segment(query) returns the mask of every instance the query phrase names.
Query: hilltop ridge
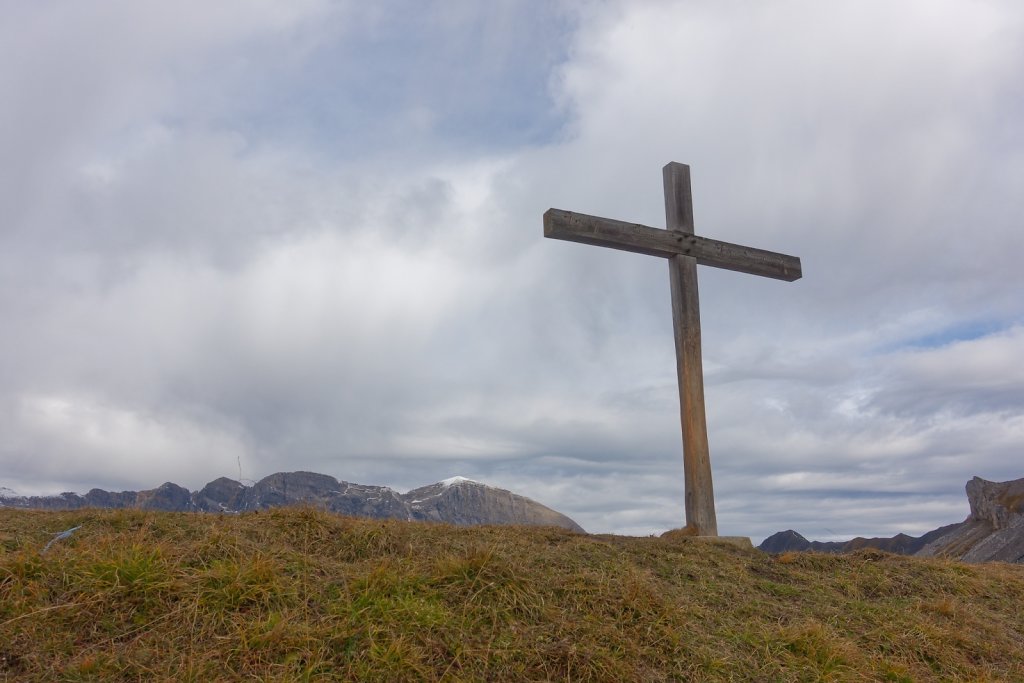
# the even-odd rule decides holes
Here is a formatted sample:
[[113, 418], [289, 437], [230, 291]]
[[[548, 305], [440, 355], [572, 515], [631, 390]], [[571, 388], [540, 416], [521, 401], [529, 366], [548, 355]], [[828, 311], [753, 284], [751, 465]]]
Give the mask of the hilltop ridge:
[[844, 555], [813, 553], [772, 554], [689, 538], [595, 536], [549, 527], [451, 525], [344, 517], [307, 506], [226, 515], [171, 513], [149, 510], [0, 511], [0, 680], [37, 681], [70, 680], [607, 681], [1024, 681], [1024, 567], [999, 563], [977, 565], [864, 550]]

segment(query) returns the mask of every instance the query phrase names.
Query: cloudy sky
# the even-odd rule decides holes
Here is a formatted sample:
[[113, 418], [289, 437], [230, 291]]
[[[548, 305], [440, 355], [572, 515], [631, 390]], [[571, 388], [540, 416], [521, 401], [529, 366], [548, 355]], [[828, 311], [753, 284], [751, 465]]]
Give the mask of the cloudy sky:
[[671, 160], [691, 164], [697, 234], [801, 256], [805, 278], [793, 283], [700, 268], [708, 424], [720, 533], [762, 537], [789, 527], [817, 540], [925, 531], [966, 517], [965, 482], [975, 474], [993, 480], [1024, 478], [1024, 5], [1014, 0], [658, 2], [224, 0], [181, 2], [9, 0], [0, 5], [0, 482], [22, 493], [150, 488], [170, 480], [194, 489], [221, 475], [250, 482], [277, 471], [308, 470], [404, 490], [459, 474], [525, 494], [570, 515], [591, 532], [654, 534], [683, 524], [681, 445], [666, 261], [661, 259], [542, 238], [542, 214], [549, 206], [663, 227], [661, 167]]

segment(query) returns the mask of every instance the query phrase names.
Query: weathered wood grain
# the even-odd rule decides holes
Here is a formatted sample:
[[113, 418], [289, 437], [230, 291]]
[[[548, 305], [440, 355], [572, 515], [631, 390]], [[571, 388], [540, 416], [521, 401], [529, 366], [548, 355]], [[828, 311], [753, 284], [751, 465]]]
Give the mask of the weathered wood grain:
[[544, 233], [546, 237], [617, 249], [666, 258], [672, 258], [679, 255], [695, 257], [698, 264], [794, 282], [802, 276], [800, 258], [789, 255], [743, 246], [690, 234], [552, 208], [544, 213]]
[[[669, 259], [670, 282], [683, 446], [684, 474], [684, 506], [687, 524], [699, 536], [718, 536], [710, 460], [703, 381], [697, 259], [688, 255], [676, 255]], [[692, 236], [694, 228], [689, 166], [673, 162], [663, 168], [666, 223], [668, 231], [676, 235]]]

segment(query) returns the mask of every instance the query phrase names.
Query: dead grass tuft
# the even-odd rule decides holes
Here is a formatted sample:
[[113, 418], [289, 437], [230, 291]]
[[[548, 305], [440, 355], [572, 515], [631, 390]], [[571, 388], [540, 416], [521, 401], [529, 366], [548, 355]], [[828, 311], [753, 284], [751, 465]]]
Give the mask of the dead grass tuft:
[[776, 556], [776, 561], [781, 564], [791, 564], [798, 563], [803, 554], [797, 552], [787, 551]]
[[661, 534], [661, 538], [668, 540], [677, 540], [677, 539], [693, 537], [698, 535], [696, 527], [689, 525], [683, 527], [669, 530]]

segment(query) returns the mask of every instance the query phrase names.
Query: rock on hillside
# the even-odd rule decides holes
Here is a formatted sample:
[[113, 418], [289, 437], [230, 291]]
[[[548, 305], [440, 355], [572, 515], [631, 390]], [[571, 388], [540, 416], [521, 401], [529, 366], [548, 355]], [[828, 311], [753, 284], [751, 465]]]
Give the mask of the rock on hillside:
[[26, 508], [63, 510], [93, 507], [102, 508], [135, 508], [172, 511], [191, 511], [233, 513], [300, 504], [312, 505], [341, 514], [366, 517], [446, 522], [459, 525], [508, 524], [563, 527], [577, 531], [584, 531], [573, 520], [539, 503], [505, 490], [457, 477], [401, 494], [387, 487], [364, 485], [340, 481], [328, 475], [307, 472], [273, 473], [250, 487], [222, 476], [194, 493], [169, 481], [152, 490], [112, 492], [94, 489], [85, 494], [65, 493], [54, 496], [19, 496], [9, 489], [0, 489], [0, 506]]
[[993, 482], [975, 477], [965, 485], [970, 507], [970, 514], [964, 522], [954, 525], [946, 532], [928, 544], [916, 554], [922, 556], [940, 556], [957, 558], [970, 562], [1000, 561], [1024, 564], [1024, 479], [1002, 482]]

